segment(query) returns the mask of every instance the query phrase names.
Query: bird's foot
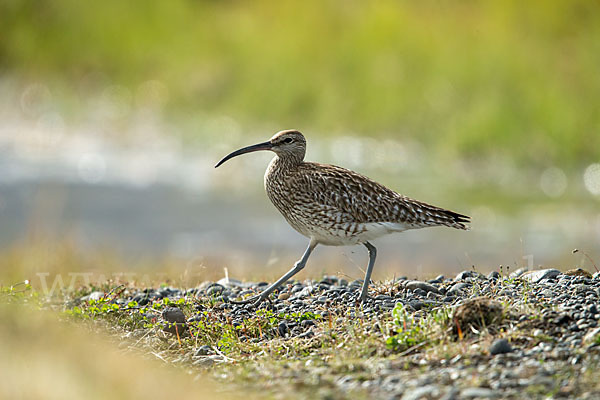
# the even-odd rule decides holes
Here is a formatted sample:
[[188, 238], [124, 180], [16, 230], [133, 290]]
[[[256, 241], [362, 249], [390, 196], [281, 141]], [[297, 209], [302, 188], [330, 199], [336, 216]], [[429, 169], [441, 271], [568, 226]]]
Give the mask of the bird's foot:
[[238, 301], [234, 300], [230, 300], [230, 303], [238, 305], [252, 304], [255, 308], [258, 308], [259, 306], [265, 299], [266, 298], [261, 295], [257, 295], [246, 299]]
[[236, 301], [238, 300], [230, 300], [229, 302], [233, 304], [239, 305], [252, 304], [257, 304], [261, 302], [262, 301], [260, 297], [262, 297], [260, 295], [256, 295], [242, 300]]

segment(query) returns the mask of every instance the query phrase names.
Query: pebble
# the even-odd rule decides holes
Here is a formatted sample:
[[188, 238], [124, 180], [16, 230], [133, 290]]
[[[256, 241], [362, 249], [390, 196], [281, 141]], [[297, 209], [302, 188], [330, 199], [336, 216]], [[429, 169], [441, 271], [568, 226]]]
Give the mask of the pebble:
[[288, 300], [290, 298], [290, 294], [286, 292], [285, 292], [278, 294], [278, 299], [281, 300]]
[[186, 319], [185, 315], [181, 309], [176, 307], [168, 307], [163, 310], [162, 315], [163, 319], [168, 322], [175, 323], [185, 323]]
[[469, 388], [463, 389], [460, 393], [461, 398], [468, 399], [492, 399], [500, 397], [498, 393], [491, 389], [485, 388], [471, 387], [473, 388]]
[[417, 400], [433, 398], [438, 396], [439, 390], [437, 386], [433, 385], [429, 385], [417, 388], [405, 393], [401, 400]]
[[456, 281], [459, 281], [464, 280], [467, 278], [473, 277], [473, 271], [467, 270], [465, 270], [456, 275], [457, 276], [453, 279]]
[[278, 325], [277, 329], [280, 336], [285, 337], [286, 335], [290, 330], [288, 325], [286, 321], [281, 321]]
[[217, 284], [225, 287], [236, 288], [240, 288], [245, 287], [245, 284], [241, 281], [237, 279], [227, 278], [223, 278], [216, 282]]
[[203, 345], [198, 348], [195, 354], [197, 356], [204, 356], [212, 354], [214, 354], [214, 353], [213, 349], [209, 346], [207, 345]]
[[595, 328], [591, 330], [584, 336], [583, 341], [583, 343], [587, 344], [596, 343], [600, 337], [600, 328]]
[[163, 311], [161, 315], [165, 322], [161, 323], [162, 329], [166, 332], [178, 335], [181, 335], [187, 330], [186, 317], [182, 310], [176, 307], [166, 307]]
[[507, 339], [501, 338], [503, 339], [496, 339], [492, 344], [489, 349], [490, 354], [494, 355], [501, 354], [509, 353], [513, 351], [513, 349], [510, 343], [509, 343]]
[[438, 288], [437, 288], [433, 285], [425, 282], [419, 281], [409, 281], [405, 284], [405, 288], [409, 290], [413, 290], [413, 291], [418, 289], [423, 291], [426, 292], [432, 292], [438, 294], [440, 294], [440, 292]]
[[460, 294], [461, 290], [462, 291], [472, 286], [468, 283], [461, 282], [454, 284], [446, 293], [446, 295], [450, 296], [454, 296]]
[[490, 280], [497, 280], [501, 278], [501, 274], [497, 271], [493, 271], [489, 273], [487, 277]]
[[219, 284], [213, 284], [213, 285], [208, 288], [207, 288], [206, 292], [208, 296], [217, 296], [224, 292], [225, 287]]
[[97, 301], [101, 299], [105, 296], [105, 293], [100, 291], [94, 291], [88, 295], [84, 296], [79, 300], [84, 301], [88, 301], [92, 300]]
[[511, 273], [510, 272], [509, 278], [512, 279], [518, 278], [528, 271], [528, 268], [520, 268], [515, 271]]
[[529, 281], [533, 283], [537, 283], [544, 279], [549, 279], [554, 278], [561, 274], [560, 270], [554, 269], [544, 269], [540, 270], [536, 270], [527, 272], [520, 275], [520, 277]]

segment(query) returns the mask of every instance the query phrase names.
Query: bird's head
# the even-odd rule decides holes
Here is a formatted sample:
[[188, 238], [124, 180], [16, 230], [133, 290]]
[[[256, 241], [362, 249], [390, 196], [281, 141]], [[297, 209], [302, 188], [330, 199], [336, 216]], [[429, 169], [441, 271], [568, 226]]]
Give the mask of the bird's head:
[[243, 154], [263, 150], [269, 150], [275, 152], [279, 157], [299, 162], [303, 160], [306, 150], [306, 141], [302, 133], [296, 130], [285, 130], [277, 133], [268, 141], [239, 149], [229, 154], [219, 161], [215, 166], [215, 168], [232, 158]]

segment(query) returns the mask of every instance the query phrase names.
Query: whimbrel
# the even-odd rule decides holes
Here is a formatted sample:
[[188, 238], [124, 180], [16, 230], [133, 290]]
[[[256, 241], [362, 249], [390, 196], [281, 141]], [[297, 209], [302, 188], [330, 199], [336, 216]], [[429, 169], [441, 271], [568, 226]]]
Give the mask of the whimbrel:
[[337, 166], [304, 161], [307, 141], [301, 132], [294, 130], [286, 130], [277, 133], [268, 141], [234, 151], [219, 161], [215, 168], [232, 158], [247, 153], [262, 150], [269, 150], [276, 153], [266, 171], [264, 178], [265, 190], [270, 200], [293, 228], [311, 240], [303, 255], [286, 274], [258, 295], [238, 303], [253, 303], [257, 305], [288, 280], [304, 268], [311, 253], [318, 244], [335, 246], [363, 244], [368, 249], [369, 259], [359, 299], [361, 303], [365, 301], [376, 256], [376, 249], [369, 241], [387, 234], [432, 226], [446, 226], [467, 231], [470, 217], [406, 197], [358, 173]]

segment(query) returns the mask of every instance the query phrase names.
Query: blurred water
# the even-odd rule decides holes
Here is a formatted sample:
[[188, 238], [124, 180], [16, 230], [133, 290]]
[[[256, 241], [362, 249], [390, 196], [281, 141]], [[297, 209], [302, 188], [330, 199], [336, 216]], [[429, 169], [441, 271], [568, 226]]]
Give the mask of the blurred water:
[[[66, 123], [60, 114], [42, 103], [49, 94], [43, 86], [32, 86], [23, 91], [20, 104], [5, 102], [0, 118], [0, 248], [6, 248], [24, 240], [43, 238], [72, 241], [84, 251], [112, 250], [131, 258], [173, 257], [185, 263], [200, 259], [210, 267], [236, 266], [243, 269], [270, 265], [283, 270], [302, 254], [307, 240], [292, 230], [269, 203], [262, 189], [262, 177], [271, 154], [258, 154], [237, 158], [215, 171], [213, 164], [222, 156], [240, 146], [267, 139], [273, 132], [245, 136], [237, 123], [227, 116], [207, 119], [203, 129], [219, 134], [205, 137], [195, 146], [183, 145], [171, 126], [145, 109], [127, 110], [127, 124], [119, 118], [125, 95], [114, 87], [103, 101], [100, 115], [78, 124]], [[309, 134], [308, 159], [334, 163], [366, 173], [406, 194], [473, 216], [473, 228], [469, 233], [440, 227], [408, 232], [378, 239], [378, 274], [415, 275], [455, 272], [475, 265], [479, 270], [497, 269], [499, 265], [522, 266], [588, 264], [582, 254], [571, 255], [572, 248], [583, 248], [598, 259], [600, 236], [599, 198], [600, 168], [597, 163], [586, 167], [579, 176], [569, 176], [556, 165], [540, 173], [519, 170], [500, 160], [490, 160], [490, 168], [471, 168], [462, 164], [441, 166], [429, 159], [417, 141], [378, 140], [353, 136], [321, 137], [316, 133]], [[311, 259], [314, 273], [344, 271], [357, 278], [367, 259], [364, 248], [322, 248]], [[516, 193], [500, 203], [460, 196], [481, 184], [485, 192], [492, 181], [495, 190]], [[521, 192], [538, 193], [540, 201], [519, 202]]]

